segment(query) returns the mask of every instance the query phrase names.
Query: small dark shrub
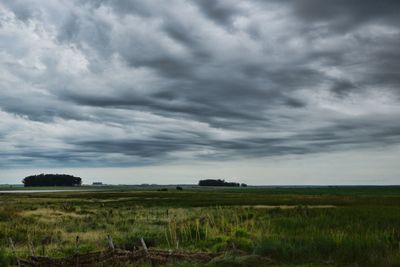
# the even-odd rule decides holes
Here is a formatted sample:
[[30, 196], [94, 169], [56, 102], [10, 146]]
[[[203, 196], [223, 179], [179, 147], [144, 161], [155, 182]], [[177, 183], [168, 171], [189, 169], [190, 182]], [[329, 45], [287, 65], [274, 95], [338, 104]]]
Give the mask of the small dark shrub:
[[158, 191], [168, 191], [168, 189], [166, 188], [162, 188], [160, 189], [156, 190]]

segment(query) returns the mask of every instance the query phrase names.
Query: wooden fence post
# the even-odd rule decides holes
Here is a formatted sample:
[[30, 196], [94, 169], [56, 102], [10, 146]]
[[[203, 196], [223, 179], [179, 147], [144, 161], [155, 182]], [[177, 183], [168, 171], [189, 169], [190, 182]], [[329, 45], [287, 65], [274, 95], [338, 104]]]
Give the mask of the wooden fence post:
[[[147, 257], [149, 256], [149, 252], [146, 244], [142, 236], [140, 239], [140, 240], [144, 250], [145, 250], [146, 255]], [[150, 257], [149, 259], [149, 263], [151, 267], [153, 267], [153, 263]]]
[[11, 237], [10, 236], [9, 241], [12, 251], [13, 255], [15, 258], [19, 267], [21, 267], [21, 264], [19, 258], [17, 256], [15, 246], [13, 241]]
[[78, 267], [79, 265], [79, 256], [78, 254], [79, 250], [80, 240], [79, 236], [76, 236], [75, 249], [75, 256], [74, 254], [75, 260], [75, 265]]
[[29, 241], [28, 244], [29, 249], [31, 256], [35, 257], [35, 251], [34, 246], [32, 241]]
[[148, 256], [148, 249], [146, 244], [143, 238], [140, 238], [140, 240], [144, 250], [145, 250], [145, 251]]
[[115, 249], [113, 241], [111, 236], [109, 235], [107, 236], [109, 248], [112, 250], [114, 250]]
[[80, 240], [79, 236], [76, 236], [75, 251], [75, 253], [78, 253], [79, 252]]

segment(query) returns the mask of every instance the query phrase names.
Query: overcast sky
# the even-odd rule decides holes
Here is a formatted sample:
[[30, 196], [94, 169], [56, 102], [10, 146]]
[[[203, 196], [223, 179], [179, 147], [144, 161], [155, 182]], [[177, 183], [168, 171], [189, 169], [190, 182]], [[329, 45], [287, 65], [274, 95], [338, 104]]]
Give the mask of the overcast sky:
[[58, 1], [28, 0], [0, 0], [0, 183], [17, 183], [26, 175], [44, 172], [62, 172], [82, 176], [85, 183], [99, 180], [112, 183], [194, 183], [200, 178], [222, 178], [255, 184], [400, 184], [400, 0], [265, 0], [261, 1], [205, 0], [117, 0], [62, 0]]

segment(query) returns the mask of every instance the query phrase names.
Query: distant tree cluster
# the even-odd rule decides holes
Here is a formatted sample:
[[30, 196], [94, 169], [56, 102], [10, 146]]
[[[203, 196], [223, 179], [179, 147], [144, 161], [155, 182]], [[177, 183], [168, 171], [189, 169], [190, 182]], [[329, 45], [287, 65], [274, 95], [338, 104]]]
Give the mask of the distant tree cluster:
[[22, 181], [25, 187], [30, 186], [80, 186], [82, 183], [82, 179], [78, 177], [73, 176], [64, 174], [42, 174], [38, 175], [34, 175], [26, 177]]
[[242, 186], [244, 187], [248, 185], [241, 183], [243, 184], [232, 182], [226, 182], [225, 180], [217, 179], [207, 179], [203, 180], [200, 180], [198, 184], [200, 186], [219, 186], [236, 187]]

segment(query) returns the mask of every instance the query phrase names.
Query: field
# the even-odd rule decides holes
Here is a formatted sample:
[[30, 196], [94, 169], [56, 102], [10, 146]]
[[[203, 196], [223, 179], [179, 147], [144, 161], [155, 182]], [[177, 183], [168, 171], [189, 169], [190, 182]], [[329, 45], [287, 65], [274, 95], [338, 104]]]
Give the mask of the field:
[[[15, 260], [9, 245], [9, 238], [13, 239], [18, 257], [27, 258], [30, 253], [28, 244], [32, 244], [36, 254], [57, 257], [107, 249], [107, 235], [111, 236], [116, 247], [127, 250], [132, 250], [141, 246], [140, 240], [142, 236], [149, 247], [172, 250], [213, 252], [222, 253], [208, 264], [212, 266], [400, 266], [400, 187], [344, 187], [280, 188], [185, 188], [181, 191], [171, 187], [166, 191], [160, 191], [154, 188], [130, 188], [113, 187], [92, 191], [46, 193], [0, 194], [0, 266], [7, 266]], [[181, 262], [172, 265], [187, 266], [198, 266], [197, 263]], [[80, 239], [79, 247], [75, 246], [77, 235]]]

